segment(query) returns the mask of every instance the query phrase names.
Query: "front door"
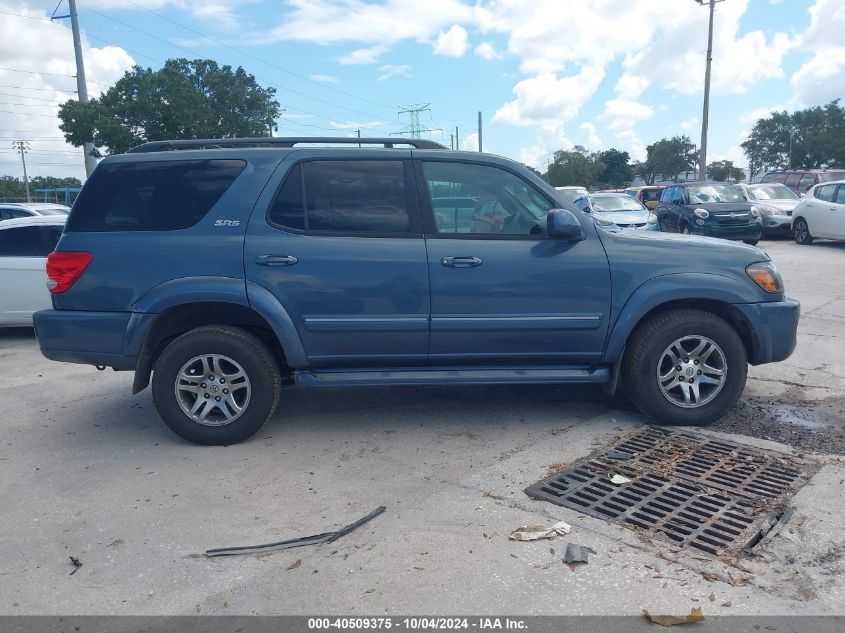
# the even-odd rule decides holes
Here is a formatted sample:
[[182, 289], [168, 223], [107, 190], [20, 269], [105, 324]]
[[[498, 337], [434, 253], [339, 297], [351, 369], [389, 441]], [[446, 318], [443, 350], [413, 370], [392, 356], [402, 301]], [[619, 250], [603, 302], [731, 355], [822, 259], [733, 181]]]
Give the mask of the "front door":
[[248, 280], [271, 291], [290, 315], [300, 335], [311, 367], [338, 367], [424, 364], [428, 345], [429, 285], [425, 248], [409, 150], [357, 150], [353, 160], [346, 151], [342, 160], [308, 160], [309, 150], [295, 152], [296, 163], [286, 167], [282, 186], [263, 195], [248, 227], [245, 250], [245, 266]]
[[415, 162], [425, 221], [431, 291], [431, 322], [429, 365], [438, 366], [460, 364], [574, 364], [595, 362], [600, 358], [607, 330], [610, 305], [610, 278], [607, 258], [592, 222], [584, 218], [587, 240], [569, 243], [546, 236], [546, 213], [557, 205], [541, 190], [504, 166], [433, 158]]

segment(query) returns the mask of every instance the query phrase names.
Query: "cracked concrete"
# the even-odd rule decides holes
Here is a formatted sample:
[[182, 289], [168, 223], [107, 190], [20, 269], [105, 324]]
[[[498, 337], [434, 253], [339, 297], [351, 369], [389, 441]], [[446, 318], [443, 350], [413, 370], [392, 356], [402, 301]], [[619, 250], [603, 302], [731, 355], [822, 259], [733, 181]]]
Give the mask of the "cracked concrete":
[[[284, 393], [279, 413], [253, 441], [225, 448], [192, 446], [176, 438], [158, 419], [148, 392], [130, 396], [131, 375], [45, 361], [37, 352], [30, 331], [0, 331], [0, 363], [7, 377], [0, 389], [0, 558], [0, 614], [408, 614], [638, 614], [642, 611], [684, 613], [700, 605], [706, 614], [845, 614], [841, 490], [845, 466], [839, 458], [819, 455], [826, 465], [795, 498], [796, 516], [756, 560], [738, 561], [742, 569], [639, 538], [634, 531], [526, 497], [522, 488], [546, 476], [550, 468], [581, 458], [612, 437], [644, 423], [621, 396], [609, 401], [598, 388], [545, 386], [408, 388]], [[763, 242], [785, 275], [788, 293], [806, 303], [797, 352], [786, 364], [751, 368], [748, 389], [736, 411], [708, 431], [736, 441], [789, 450], [764, 438], [790, 442], [799, 452], [842, 453], [845, 351], [833, 298], [845, 299], [845, 246], [800, 247], [788, 242]], [[336, 543], [257, 556], [207, 559], [205, 548], [266, 542], [336, 529], [383, 504], [388, 512]], [[572, 535], [527, 544], [507, 540], [509, 532], [523, 523], [552, 523], [561, 518], [573, 525]], [[575, 571], [560, 563], [567, 541], [591, 547], [598, 553]], [[78, 557], [84, 565], [74, 576], [68, 556]], [[736, 586], [712, 578], [745, 578], [746, 585]]]

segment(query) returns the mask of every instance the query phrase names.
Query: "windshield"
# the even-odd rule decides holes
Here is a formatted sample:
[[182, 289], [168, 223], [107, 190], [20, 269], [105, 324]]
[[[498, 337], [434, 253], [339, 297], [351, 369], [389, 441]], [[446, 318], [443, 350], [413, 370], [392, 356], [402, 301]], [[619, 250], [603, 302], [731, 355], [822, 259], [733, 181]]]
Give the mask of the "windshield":
[[645, 207], [635, 199], [627, 195], [622, 194], [611, 196], [594, 196], [590, 199], [594, 210], [600, 212], [621, 212], [644, 211]]
[[751, 187], [747, 189], [750, 199], [755, 200], [793, 199], [800, 199], [800, 196], [784, 185], [780, 184], [767, 185], [769, 186]]
[[688, 188], [690, 200], [693, 204], [697, 203], [701, 204], [710, 203], [737, 202], [745, 202], [744, 198], [738, 187], [731, 185], [712, 184], [708, 185], [691, 186]]
[[818, 176], [819, 182], [829, 182], [835, 180], [845, 179], [845, 171], [835, 171], [833, 172], [829, 172], [819, 173]]

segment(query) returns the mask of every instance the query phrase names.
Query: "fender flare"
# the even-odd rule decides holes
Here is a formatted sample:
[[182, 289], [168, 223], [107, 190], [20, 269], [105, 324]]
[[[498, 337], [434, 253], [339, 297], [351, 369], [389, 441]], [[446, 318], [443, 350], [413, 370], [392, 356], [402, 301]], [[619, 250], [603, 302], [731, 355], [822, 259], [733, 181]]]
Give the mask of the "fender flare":
[[620, 362], [628, 339], [630, 335], [646, 314], [663, 304], [681, 300], [702, 300], [715, 301], [725, 304], [752, 303], [761, 301], [760, 297], [754, 293], [753, 289], [734, 278], [710, 273], [676, 273], [653, 278], [639, 286], [629, 297], [623, 306], [610, 331], [602, 361], [613, 364]]

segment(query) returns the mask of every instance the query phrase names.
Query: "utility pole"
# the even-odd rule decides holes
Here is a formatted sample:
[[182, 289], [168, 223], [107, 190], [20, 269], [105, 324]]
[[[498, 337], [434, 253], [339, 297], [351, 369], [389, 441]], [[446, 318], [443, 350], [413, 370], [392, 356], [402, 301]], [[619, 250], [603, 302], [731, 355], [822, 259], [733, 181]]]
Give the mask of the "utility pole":
[[483, 151], [482, 138], [482, 112], [478, 110], [478, 151], [481, 152]]
[[704, 7], [705, 1], [709, 6], [709, 18], [708, 43], [706, 59], [705, 82], [702, 123], [701, 146], [699, 157], [699, 180], [705, 180], [706, 176], [706, 161], [709, 107], [710, 85], [712, 54], [713, 29], [715, 4], [724, 0], [694, 0]]
[[793, 165], [793, 159], [792, 161], [793, 151], [793, 142], [794, 130], [790, 129], [789, 132], [789, 147], [788, 164], [788, 168], [791, 169]]
[[[358, 130], [356, 130], [358, 140], [361, 138], [361, 131], [359, 128]], [[360, 140], [359, 140], [358, 145], [359, 149], [361, 146]]]
[[25, 153], [29, 150], [30, 146], [28, 141], [13, 141], [12, 148], [19, 152], [21, 156], [23, 171], [23, 176], [26, 192], [27, 202], [31, 202], [31, 197], [26, 166], [25, 159]]
[[455, 138], [454, 134], [450, 134], [450, 149], [455, 150]]
[[459, 133], [458, 126], [456, 126], [454, 135], [455, 141], [455, 150], [460, 150]]
[[[70, 18], [77, 71], [76, 76], [78, 97], [81, 104], [88, 104], [89, 102], [83, 57], [76, 4], [76, 0], [68, 0], [69, 14], [61, 16], [56, 16], [54, 11], [51, 20]], [[94, 154], [95, 149], [93, 143], [85, 143], [83, 147], [86, 175], [90, 176], [97, 164]]]

